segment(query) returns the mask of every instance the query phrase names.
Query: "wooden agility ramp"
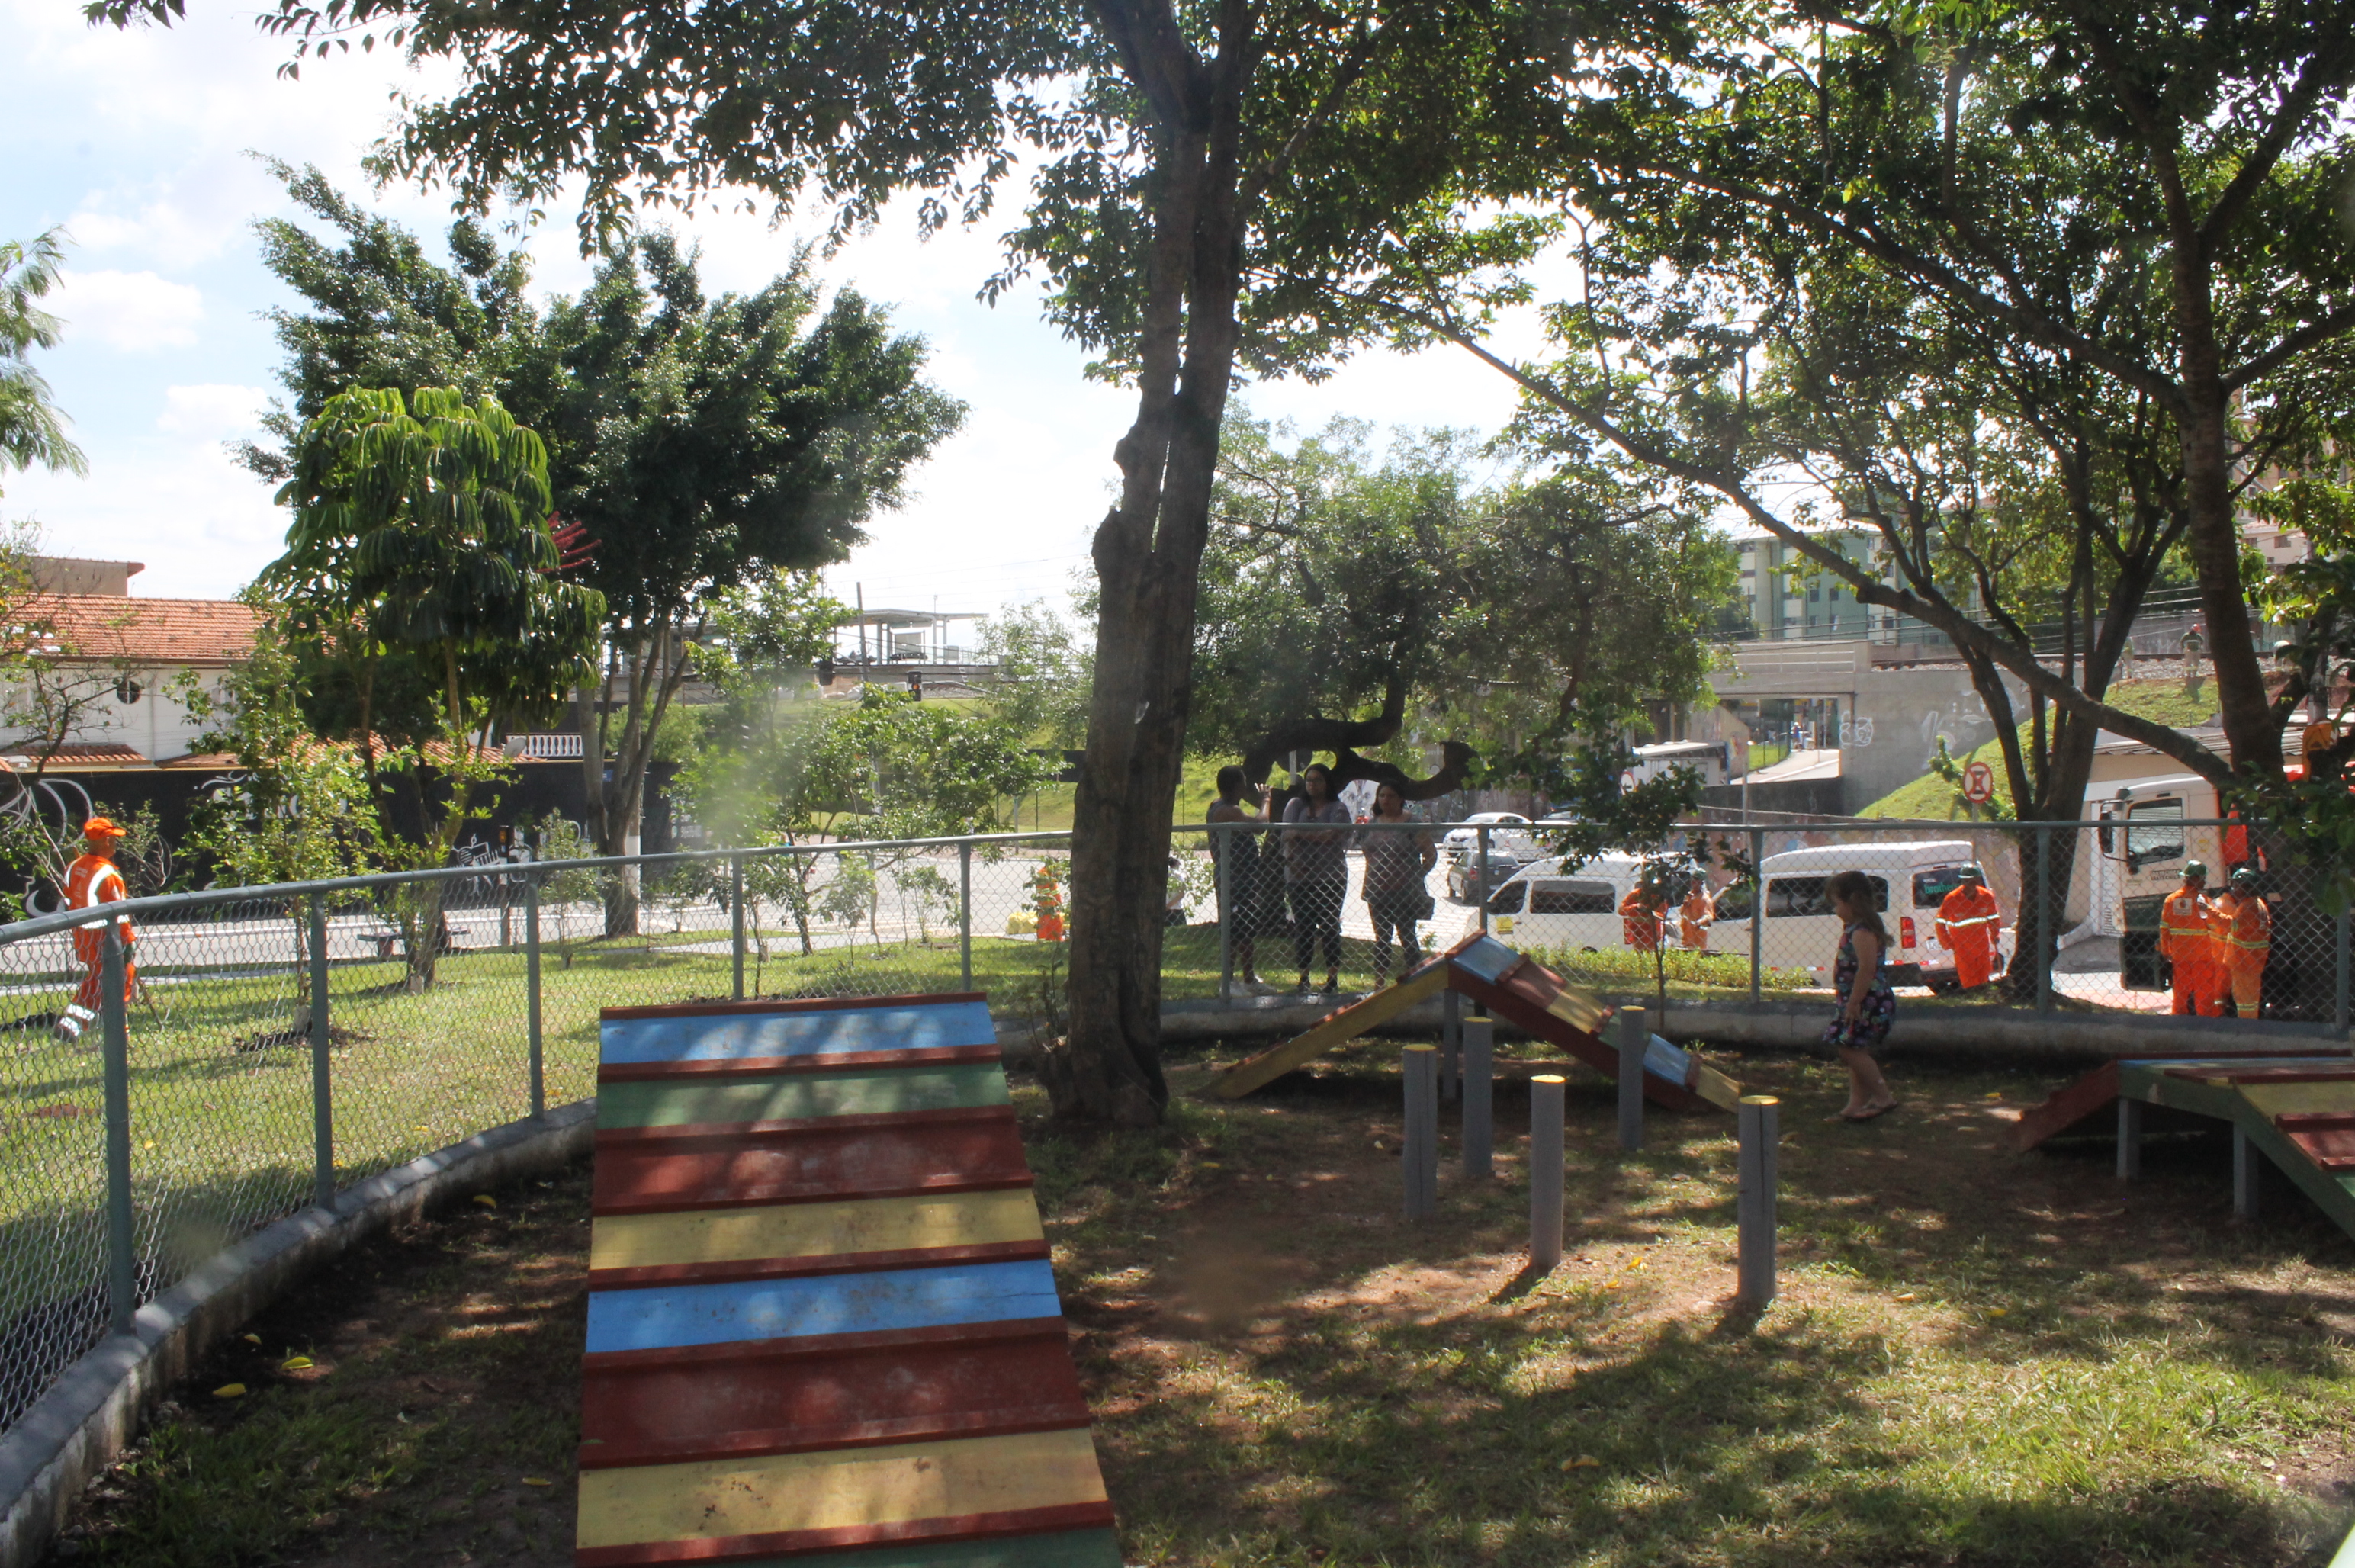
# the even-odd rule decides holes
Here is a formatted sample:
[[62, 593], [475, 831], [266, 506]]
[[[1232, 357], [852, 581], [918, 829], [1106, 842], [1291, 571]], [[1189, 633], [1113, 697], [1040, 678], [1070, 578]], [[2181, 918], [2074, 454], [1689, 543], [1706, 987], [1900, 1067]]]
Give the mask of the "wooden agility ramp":
[[[1241, 1099], [1342, 1043], [1381, 1027], [1426, 999], [1451, 991], [1471, 997], [1494, 1015], [1557, 1047], [1614, 1081], [1618, 1072], [1618, 1049], [1600, 1035], [1613, 1011], [1593, 994], [1573, 986], [1493, 937], [1476, 933], [1436, 955], [1399, 983], [1330, 1013], [1301, 1035], [1237, 1064], [1211, 1083], [1210, 1093], [1226, 1099]], [[1655, 1034], [1644, 1060], [1646, 1098], [1667, 1108], [1682, 1110], [1704, 1102], [1730, 1110], [1742, 1095], [1741, 1084]]]
[[979, 995], [606, 1009], [602, 1015], [576, 1563], [582, 1568], [721, 1562], [813, 1568], [1120, 1568], [1121, 1558], [990, 1017]]
[[2119, 1174], [2133, 1175], [2139, 1162], [2134, 1146], [2150, 1107], [2181, 1121], [2195, 1118], [2228, 1123], [2235, 1134], [2237, 1208], [2254, 1213], [2254, 1156], [2261, 1154], [2345, 1229], [2355, 1235], [2355, 1060], [2345, 1051], [2276, 1053], [2160, 1054], [2105, 1063], [2024, 1114], [2014, 1133], [2018, 1147], [2026, 1150], [2063, 1134], [2101, 1130], [2103, 1116], [2114, 1116], [2120, 1142]]

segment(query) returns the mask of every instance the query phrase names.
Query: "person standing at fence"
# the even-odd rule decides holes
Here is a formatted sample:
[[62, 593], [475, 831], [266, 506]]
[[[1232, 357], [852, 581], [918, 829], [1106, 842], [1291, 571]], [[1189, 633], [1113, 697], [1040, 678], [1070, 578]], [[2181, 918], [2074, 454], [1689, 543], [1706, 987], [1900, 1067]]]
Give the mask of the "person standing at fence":
[[1436, 848], [1429, 835], [1408, 812], [1401, 789], [1386, 781], [1375, 790], [1369, 827], [1360, 829], [1356, 838], [1364, 854], [1363, 898], [1369, 908], [1374, 936], [1374, 987], [1379, 988], [1388, 981], [1391, 935], [1395, 932], [1401, 948], [1398, 976], [1402, 981], [1421, 955], [1415, 924], [1432, 913], [1433, 901], [1427, 886], [1427, 876], [1436, 862]]
[[1664, 944], [1668, 902], [1659, 887], [1657, 871], [1648, 867], [1622, 900], [1617, 909], [1623, 923], [1623, 941], [1629, 950], [1650, 953]]
[[2162, 902], [2157, 952], [2170, 964], [2173, 1014], [2211, 1017], [2222, 1014], [2225, 976], [2217, 955], [2221, 945], [2216, 929], [2215, 910], [2205, 891], [2207, 869], [2202, 861], [2190, 860], [2183, 867], [2181, 886]]
[[1963, 869], [1959, 883], [1942, 899], [1934, 923], [1938, 943], [1955, 957], [1958, 987], [1966, 990], [1986, 985], [1993, 975], [2000, 949], [2000, 909], [1993, 893], [1987, 888], [1983, 869], [1975, 864]]
[[1229, 764], [1217, 774], [1219, 795], [1204, 815], [1209, 823], [1249, 824], [1210, 835], [1212, 855], [1220, 869], [1220, 918], [1229, 930], [1232, 952], [1246, 987], [1262, 985], [1256, 970], [1256, 939], [1272, 926], [1266, 907], [1270, 895], [1258, 839], [1270, 803], [1271, 792], [1264, 784], [1258, 789], [1256, 805], [1244, 804], [1249, 784], [1243, 767]]
[[1316, 950], [1321, 944], [1328, 974], [1322, 990], [1328, 995], [1337, 991], [1340, 948], [1339, 917], [1346, 893], [1348, 845], [1353, 822], [1348, 809], [1333, 795], [1329, 769], [1313, 763], [1301, 773], [1301, 795], [1287, 803], [1283, 817], [1289, 829], [1284, 835], [1285, 883], [1294, 922], [1294, 939], [1301, 992], [1309, 991], [1311, 964]]
[[1850, 1121], [1869, 1121], [1896, 1107], [1896, 1103], [1871, 1053], [1883, 1044], [1893, 1022], [1896, 997], [1886, 973], [1888, 933], [1877, 910], [1878, 900], [1870, 878], [1852, 869], [1829, 878], [1824, 890], [1843, 926], [1834, 965], [1834, 990], [1840, 1002], [1839, 1011], [1820, 1038], [1835, 1050], [1850, 1075], [1850, 1096], [1839, 1117]]
[[1715, 907], [1705, 877], [1696, 875], [1689, 883], [1686, 896], [1678, 911], [1681, 945], [1691, 952], [1707, 950], [1709, 928], [1713, 922]]
[[2228, 890], [2213, 905], [2216, 938], [2232, 1002], [2239, 1017], [2253, 1019], [2260, 1017], [2264, 970], [2270, 956], [2272, 912], [2257, 890], [2257, 873], [2253, 867], [2242, 866], [2231, 874]]
[[[91, 909], [129, 898], [127, 885], [112, 857], [125, 832], [109, 818], [94, 816], [84, 824], [84, 853], [70, 863], [64, 890], [64, 907], [69, 910]], [[97, 1019], [103, 997], [104, 919], [73, 927], [72, 947], [76, 960], [87, 967], [85, 976], [55, 1027], [56, 1037], [68, 1043], [77, 1043]], [[136, 933], [127, 914], [113, 917], [123, 947], [124, 1002], [127, 1009], [136, 976], [132, 960]]]

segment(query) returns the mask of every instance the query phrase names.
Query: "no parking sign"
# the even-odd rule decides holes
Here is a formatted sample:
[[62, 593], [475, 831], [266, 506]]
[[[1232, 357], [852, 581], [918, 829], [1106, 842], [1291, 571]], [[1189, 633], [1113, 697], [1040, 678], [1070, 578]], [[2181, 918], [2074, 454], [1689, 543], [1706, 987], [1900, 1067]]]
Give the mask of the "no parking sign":
[[1967, 764], [1962, 774], [1962, 789], [1966, 800], [1974, 805], [1984, 805], [1990, 801], [1994, 793], [1995, 780], [1992, 769], [1986, 762], [1975, 760]]

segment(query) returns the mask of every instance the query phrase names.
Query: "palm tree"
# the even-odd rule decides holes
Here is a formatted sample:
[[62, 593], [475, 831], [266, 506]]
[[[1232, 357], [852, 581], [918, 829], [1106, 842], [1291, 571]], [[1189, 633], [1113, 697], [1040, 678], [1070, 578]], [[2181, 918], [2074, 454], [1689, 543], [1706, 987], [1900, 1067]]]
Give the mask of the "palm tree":
[[54, 347], [61, 323], [36, 304], [61, 281], [62, 231], [55, 228], [29, 241], [0, 241], [0, 475], [37, 463], [48, 468], [81, 474], [88, 470], [83, 453], [65, 435], [65, 418], [51, 402], [48, 384], [27, 362], [30, 349]]

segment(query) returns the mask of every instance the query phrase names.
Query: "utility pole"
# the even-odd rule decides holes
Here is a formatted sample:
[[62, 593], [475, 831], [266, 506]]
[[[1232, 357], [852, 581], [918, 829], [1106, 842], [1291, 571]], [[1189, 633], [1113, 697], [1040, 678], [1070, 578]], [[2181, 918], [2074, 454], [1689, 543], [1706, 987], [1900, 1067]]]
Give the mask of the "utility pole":
[[855, 593], [859, 633], [860, 663], [862, 669], [861, 679], [865, 679], [865, 668], [868, 665], [867, 626], [864, 614], [863, 597], [863, 583], [855, 583]]

